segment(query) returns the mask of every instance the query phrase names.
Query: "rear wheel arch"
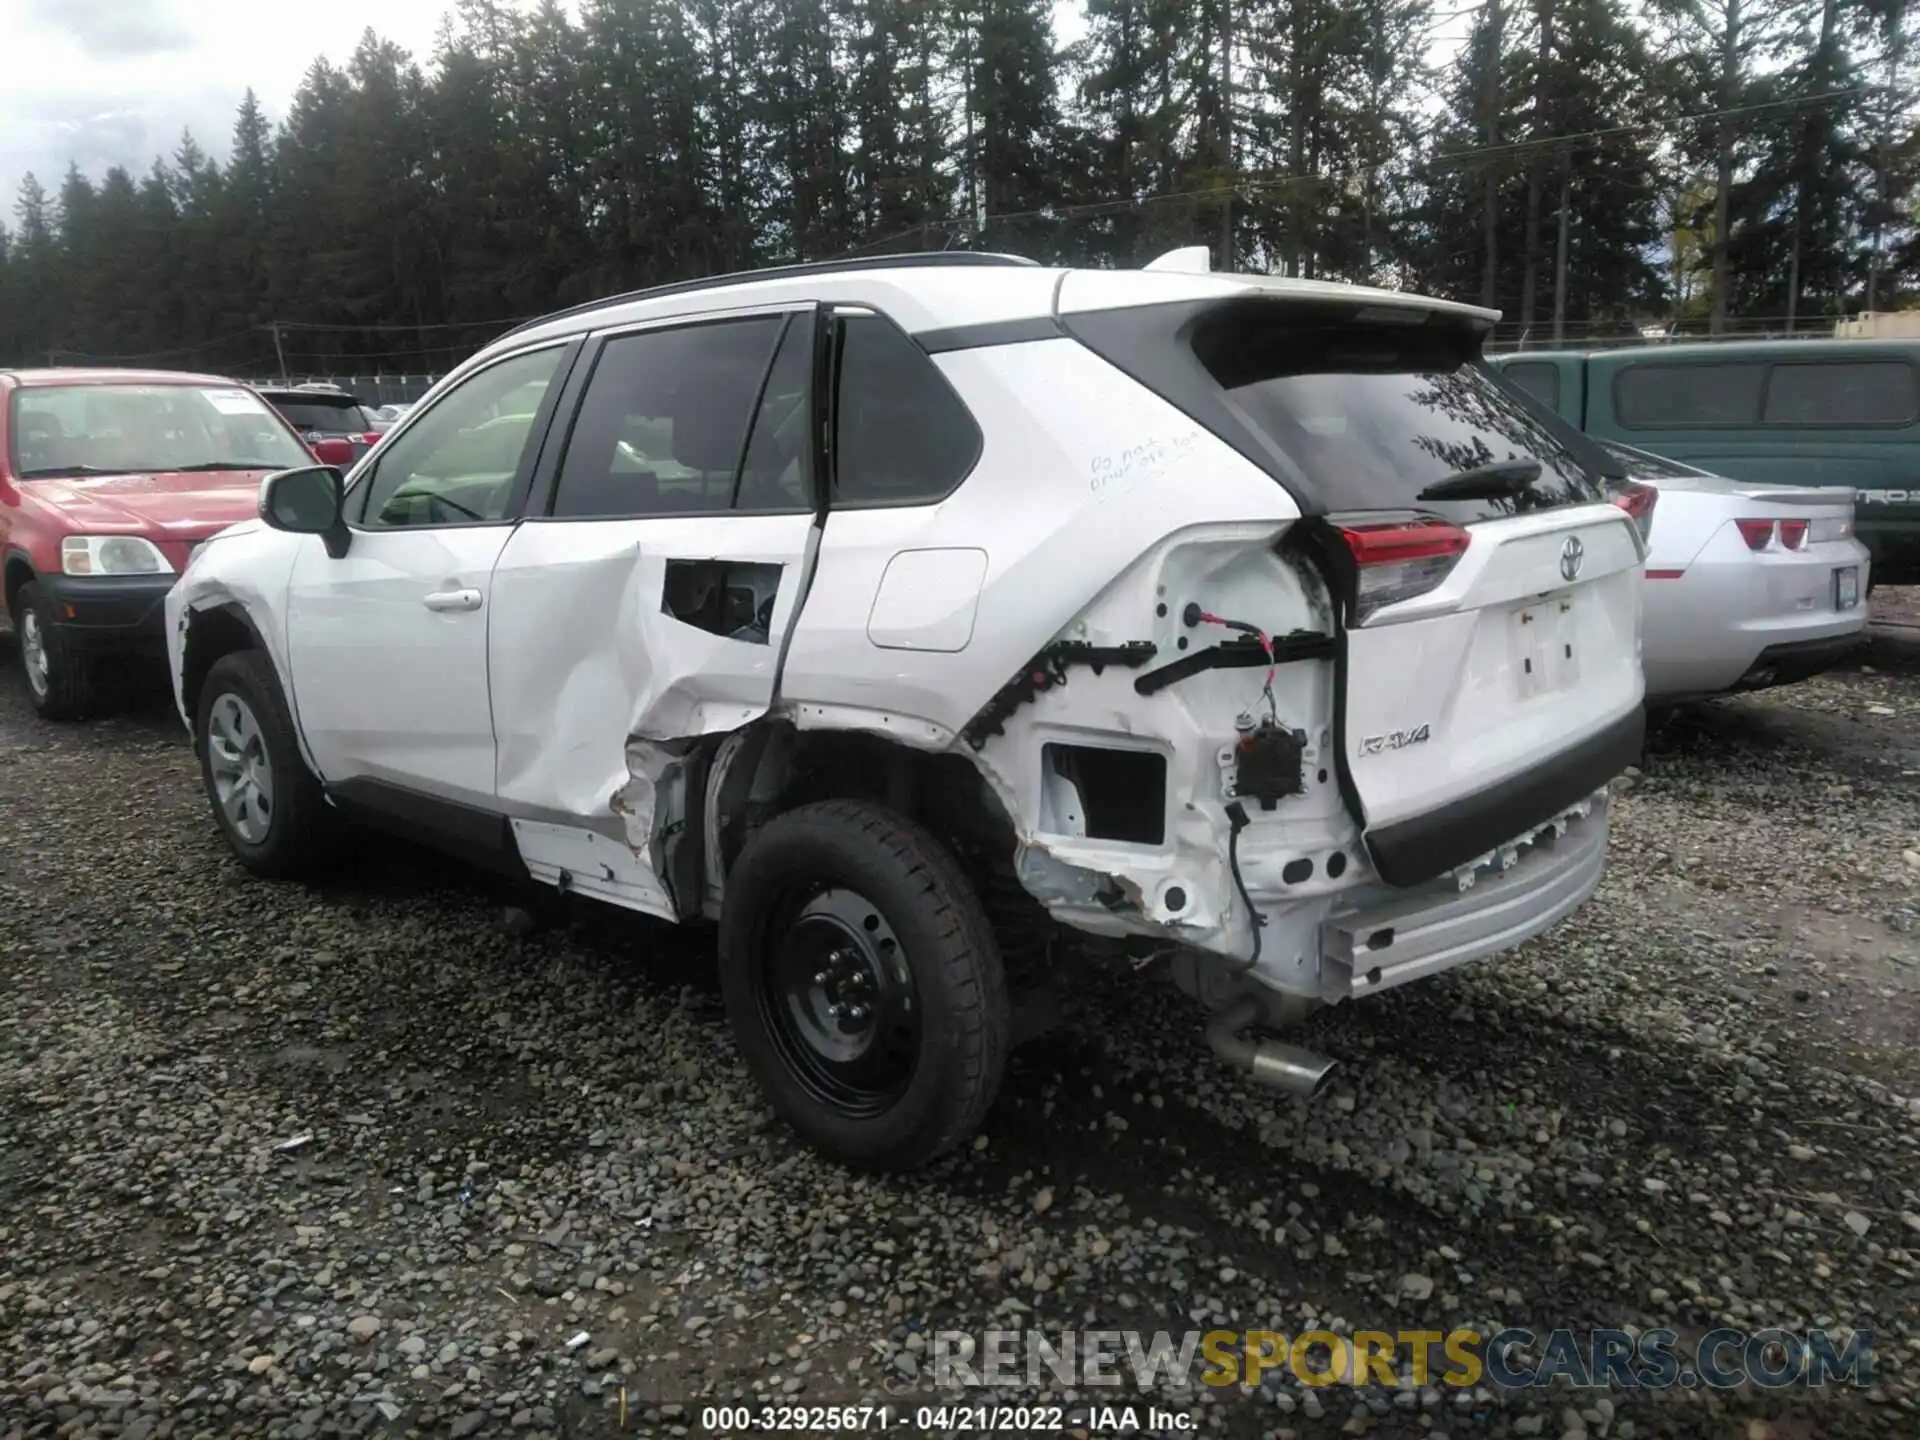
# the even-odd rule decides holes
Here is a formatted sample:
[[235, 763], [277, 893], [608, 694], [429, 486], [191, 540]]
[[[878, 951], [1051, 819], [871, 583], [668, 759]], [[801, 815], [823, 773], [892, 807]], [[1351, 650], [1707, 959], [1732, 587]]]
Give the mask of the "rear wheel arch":
[[[753, 835], [784, 813], [828, 802], [866, 802], [924, 828], [951, 854], [986, 908], [1000, 946], [1009, 984], [1021, 995], [1041, 987], [1051, 966], [1053, 920], [1017, 877], [1018, 830], [995, 790], [973, 761], [960, 754], [927, 752], [882, 735], [840, 730], [799, 730], [781, 720], [762, 720], [745, 733], [739, 755], [715, 768], [717, 832], [707, 837], [709, 865], [728, 878]], [[728, 889], [723, 879], [722, 911]]]
[[978, 768], [961, 755], [932, 753], [881, 735], [839, 730], [800, 730], [780, 721], [760, 721], [739, 756], [719, 777], [722, 868], [730, 870], [751, 826], [801, 806], [831, 800], [861, 800], [880, 805], [922, 825], [962, 858], [994, 856], [1012, 860], [1018, 836], [1010, 816]]

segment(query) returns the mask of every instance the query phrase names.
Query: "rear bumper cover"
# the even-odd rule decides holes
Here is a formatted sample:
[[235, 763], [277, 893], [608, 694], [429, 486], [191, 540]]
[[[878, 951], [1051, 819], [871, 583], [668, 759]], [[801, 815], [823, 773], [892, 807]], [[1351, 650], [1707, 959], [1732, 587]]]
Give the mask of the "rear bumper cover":
[[1798, 682], [1820, 674], [1839, 664], [1865, 645], [1867, 637], [1863, 628], [1849, 634], [1776, 644], [1766, 647], [1733, 688], [1740, 690], [1748, 690]]
[[1457, 802], [1366, 832], [1365, 843], [1377, 874], [1389, 885], [1403, 888], [1422, 885], [1532, 831], [1599, 790], [1642, 756], [1645, 727], [1644, 707], [1637, 706], [1615, 722], [1544, 763]]
[[1320, 997], [1330, 1001], [1354, 998], [1422, 978], [1512, 948], [1563, 920], [1593, 893], [1604, 873], [1610, 809], [1609, 796], [1601, 789], [1504, 854], [1504, 868], [1446, 882], [1327, 920], [1321, 927]]
[[[1648, 697], [1668, 702], [1754, 687], [1749, 677], [1766, 654], [1806, 647], [1811, 653], [1837, 643], [1836, 656], [1845, 654], [1845, 643], [1864, 635], [1870, 614], [1863, 598], [1868, 580], [1883, 578], [1859, 544], [1840, 548], [1824, 545], [1800, 554], [1756, 556], [1726, 553], [1691, 563], [1679, 577], [1647, 579], [1643, 625], [1643, 655]], [[1834, 609], [1834, 573], [1844, 568], [1856, 568], [1863, 602], [1848, 610]], [[1791, 676], [1801, 680], [1816, 669]]]
[[76, 576], [47, 574], [36, 577], [36, 583], [52, 604], [53, 619], [69, 642], [89, 649], [151, 651], [158, 653], [164, 649], [165, 629], [164, 599], [178, 577], [169, 573], [153, 575]]

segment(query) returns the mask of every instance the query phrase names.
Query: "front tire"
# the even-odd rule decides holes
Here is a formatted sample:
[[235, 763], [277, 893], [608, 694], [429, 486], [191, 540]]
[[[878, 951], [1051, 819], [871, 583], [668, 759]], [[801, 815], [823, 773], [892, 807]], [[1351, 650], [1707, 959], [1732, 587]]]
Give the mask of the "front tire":
[[779, 1115], [811, 1145], [842, 1164], [864, 1170], [905, 1170], [921, 1165], [966, 1140], [981, 1124], [998, 1090], [1009, 1046], [1012, 1019], [999, 950], [983, 905], [953, 856], [922, 826], [876, 804], [828, 800], [778, 815], [753, 838], [728, 877], [720, 931], [720, 979], [729, 1019], [748, 1067]]
[[201, 688], [194, 735], [205, 787], [217, 823], [236, 857], [254, 873], [273, 878], [294, 878], [321, 868], [335, 854], [340, 824], [317, 778], [306, 767], [278, 681], [266, 655], [254, 649], [224, 655], [211, 667]]
[[92, 658], [75, 646], [66, 631], [54, 621], [52, 606], [36, 581], [26, 583], [16, 596], [12, 620], [29, 696], [38, 715], [53, 722], [85, 719], [101, 708], [105, 690], [98, 667]]

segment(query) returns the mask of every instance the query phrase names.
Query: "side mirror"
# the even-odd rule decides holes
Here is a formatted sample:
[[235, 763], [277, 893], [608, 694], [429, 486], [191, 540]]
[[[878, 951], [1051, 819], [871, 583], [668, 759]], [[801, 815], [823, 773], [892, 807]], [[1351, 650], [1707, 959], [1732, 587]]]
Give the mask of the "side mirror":
[[262, 481], [259, 503], [260, 518], [270, 527], [294, 534], [316, 534], [324, 537], [328, 554], [338, 559], [346, 553], [350, 536], [342, 510], [342, 478], [338, 470], [328, 466], [315, 466], [276, 472]]
[[355, 458], [354, 447], [350, 441], [337, 438], [328, 438], [315, 441], [310, 448], [316, 459], [323, 465], [339, 468], [351, 467]]

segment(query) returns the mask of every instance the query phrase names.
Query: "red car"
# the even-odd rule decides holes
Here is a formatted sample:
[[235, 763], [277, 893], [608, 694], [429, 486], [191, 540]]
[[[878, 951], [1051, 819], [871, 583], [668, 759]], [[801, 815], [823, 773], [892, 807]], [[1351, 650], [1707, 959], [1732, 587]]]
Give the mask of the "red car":
[[126, 370], [0, 370], [0, 555], [4, 556], [4, 597], [35, 709], [49, 719], [79, 718], [97, 707], [116, 661], [165, 655], [163, 599], [198, 543], [231, 524], [256, 517], [260, 480], [270, 472], [314, 463], [347, 464], [352, 450], [342, 442], [320, 442], [311, 452], [291, 427], [248, 386], [221, 377]]

